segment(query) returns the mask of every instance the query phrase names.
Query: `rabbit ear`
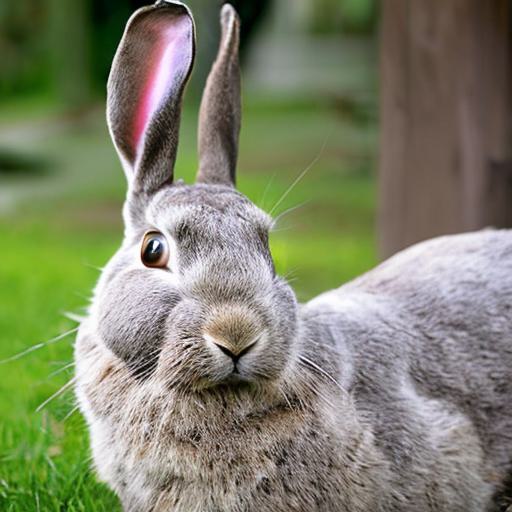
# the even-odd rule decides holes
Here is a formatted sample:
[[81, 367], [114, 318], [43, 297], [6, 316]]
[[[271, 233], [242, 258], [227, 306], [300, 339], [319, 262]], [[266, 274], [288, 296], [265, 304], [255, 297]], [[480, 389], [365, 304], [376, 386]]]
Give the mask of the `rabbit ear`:
[[225, 3], [221, 12], [221, 24], [222, 32], [219, 51], [207, 81], [200, 108], [199, 129], [199, 169], [197, 177], [198, 182], [234, 185], [240, 127], [241, 110], [240, 85], [240, 72], [238, 51], [240, 22], [237, 13], [231, 5]]
[[107, 119], [111, 135], [121, 160], [132, 190], [153, 193], [165, 184], [172, 182], [177, 148], [182, 95], [191, 71], [195, 54], [195, 33], [193, 19], [187, 7], [183, 3], [159, 0], [155, 5], [142, 8], [135, 12], [128, 22], [113, 62], [107, 88]]

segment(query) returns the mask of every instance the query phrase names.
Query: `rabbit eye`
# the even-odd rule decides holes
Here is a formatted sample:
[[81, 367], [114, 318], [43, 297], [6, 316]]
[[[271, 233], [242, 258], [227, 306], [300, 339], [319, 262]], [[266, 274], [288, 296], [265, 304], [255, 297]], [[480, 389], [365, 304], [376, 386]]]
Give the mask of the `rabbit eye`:
[[167, 241], [162, 233], [154, 231], [152, 231], [145, 234], [143, 240], [141, 250], [141, 259], [144, 265], [148, 267], [161, 268], [165, 267], [167, 265], [169, 258], [169, 250]]

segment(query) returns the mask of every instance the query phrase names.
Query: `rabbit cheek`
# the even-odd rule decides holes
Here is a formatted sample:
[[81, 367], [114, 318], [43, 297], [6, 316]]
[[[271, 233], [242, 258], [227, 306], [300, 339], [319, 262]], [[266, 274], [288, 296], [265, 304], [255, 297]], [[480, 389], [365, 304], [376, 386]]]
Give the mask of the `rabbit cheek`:
[[209, 355], [202, 345], [201, 331], [203, 312], [195, 301], [183, 299], [166, 319], [166, 326], [164, 330], [166, 338], [162, 345], [158, 364], [155, 375], [156, 380], [160, 381], [167, 389], [192, 389], [209, 374], [210, 362]]
[[112, 281], [105, 291], [100, 299], [98, 330], [101, 337], [106, 346], [118, 357], [126, 363], [135, 376], [142, 378], [148, 377], [155, 368], [166, 332], [166, 322], [170, 313], [179, 301], [179, 296], [166, 286], [162, 285], [161, 281], [151, 277], [144, 271], [137, 270], [120, 276]]
[[274, 313], [273, 332], [274, 339], [279, 341], [273, 348], [271, 356], [272, 361], [272, 365], [282, 370], [289, 360], [292, 346], [297, 334], [297, 303], [294, 295], [288, 284], [280, 279], [275, 281], [273, 304], [274, 302], [273, 315]]

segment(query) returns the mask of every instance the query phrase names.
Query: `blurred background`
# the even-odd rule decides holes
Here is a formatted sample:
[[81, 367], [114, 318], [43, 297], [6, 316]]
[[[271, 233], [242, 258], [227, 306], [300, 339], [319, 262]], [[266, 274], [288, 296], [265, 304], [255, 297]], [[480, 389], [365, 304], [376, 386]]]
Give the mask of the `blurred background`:
[[[510, 1], [455, 0], [446, 2], [391, 0], [235, 0], [242, 19], [242, 46], [244, 107], [238, 177], [239, 189], [279, 220], [270, 240], [278, 271], [289, 278], [301, 301], [349, 280], [405, 246], [431, 236], [489, 226], [512, 226], [512, 167], [510, 157]], [[122, 238], [121, 209], [127, 184], [105, 127], [105, 85], [113, 55], [129, 15], [144, 2], [127, 0], [1, 0], [0, 11], [0, 511], [56, 510], [69, 511], [119, 510], [115, 497], [95, 479], [90, 467], [87, 433], [68, 384], [73, 375], [72, 350], [76, 316], [82, 314], [101, 268], [116, 249]], [[196, 119], [201, 92], [218, 44], [220, 0], [188, 0], [197, 21], [198, 59], [185, 101], [176, 176], [192, 182], [196, 168]]]

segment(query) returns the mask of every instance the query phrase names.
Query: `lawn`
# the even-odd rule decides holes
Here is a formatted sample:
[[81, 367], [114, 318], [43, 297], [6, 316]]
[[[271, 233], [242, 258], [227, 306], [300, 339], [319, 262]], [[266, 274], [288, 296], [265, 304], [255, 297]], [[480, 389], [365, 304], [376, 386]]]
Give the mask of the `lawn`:
[[[24, 137], [25, 126], [20, 122], [18, 148], [50, 163], [48, 174], [34, 178], [0, 178], [0, 191], [6, 197], [16, 193], [15, 205], [0, 214], [0, 360], [0, 505], [1, 511], [119, 511], [116, 499], [91, 471], [86, 427], [80, 413], [76, 411], [72, 391], [65, 391], [37, 410], [72, 377], [73, 333], [16, 359], [8, 360], [30, 347], [74, 328], [77, 324], [65, 317], [65, 312], [81, 313], [98, 275], [97, 268], [104, 265], [121, 240], [122, 227], [120, 213], [126, 185], [105, 128], [100, 109], [77, 121], [53, 120], [49, 130], [44, 122], [34, 122], [31, 137]], [[288, 276], [302, 301], [328, 288], [334, 287], [371, 267], [376, 262], [374, 236], [374, 168], [375, 123], [370, 119], [353, 119], [324, 104], [278, 104], [262, 101], [246, 105], [239, 170], [239, 189], [275, 216], [293, 208], [281, 217], [270, 241], [279, 272]], [[195, 146], [195, 108], [189, 105], [184, 114], [176, 175], [191, 182], [196, 165]], [[309, 168], [301, 180], [286, 194], [296, 177]], [[10, 145], [17, 146], [15, 130], [9, 132]]]

